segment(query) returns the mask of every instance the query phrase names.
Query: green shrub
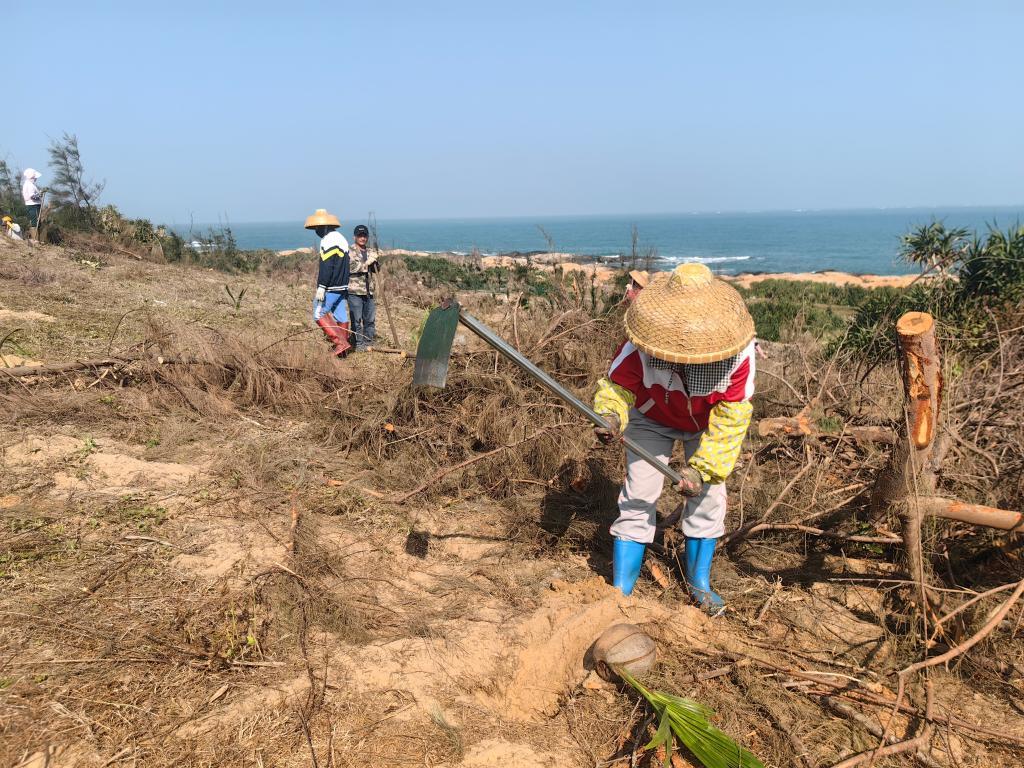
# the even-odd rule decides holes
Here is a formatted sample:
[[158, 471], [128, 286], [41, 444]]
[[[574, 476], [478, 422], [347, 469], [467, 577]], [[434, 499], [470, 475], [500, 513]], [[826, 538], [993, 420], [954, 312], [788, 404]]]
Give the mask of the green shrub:
[[18, 179], [18, 175], [8, 164], [5, 160], [0, 159], [0, 215], [10, 215], [23, 229], [27, 228], [29, 221], [26, 208], [24, 204]]
[[1005, 232], [992, 228], [984, 242], [976, 237], [967, 250], [959, 273], [961, 294], [965, 300], [979, 300], [989, 303], [1014, 303], [1024, 300], [1024, 226], [1019, 225]]
[[[971, 353], [986, 350], [998, 341], [994, 326], [993, 310], [1019, 305], [1024, 299], [1024, 227], [1018, 226], [1005, 232], [992, 228], [984, 238], [975, 236], [969, 245], [960, 246], [966, 235], [962, 230], [946, 231], [941, 223], [934, 222], [926, 228], [915, 230], [914, 242], [924, 242], [913, 261], [937, 265], [957, 279], [918, 283], [905, 290], [876, 289], [858, 308], [845, 341], [833, 344], [831, 352], [845, 350], [870, 363], [892, 358], [896, 352], [895, 321], [907, 311], [926, 311], [933, 315], [940, 326], [943, 345], [948, 351]], [[933, 247], [926, 247], [928, 243], [939, 243]]]
[[488, 291], [495, 294], [501, 293], [508, 295], [521, 292], [527, 305], [530, 297], [545, 297], [557, 291], [550, 274], [519, 265], [510, 268], [502, 267], [482, 267], [476, 263], [442, 257], [428, 257], [405, 255], [403, 261], [406, 269], [416, 274], [426, 287], [449, 286], [457, 290], [478, 291]]
[[789, 340], [799, 333], [808, 333], [817, 337], [829, 337], [842, 332], [846, 325], [846, 320], [830, 306], [822, 306], [785, 300], [748, 301], [748, 307], [754, 320], [757, 338], [770, 341], [782, 341]]
[[771, 278], [755, 283], [748, 288], [737, 288], [745, 298], [759, 298], [775, 300], [783, 300], [801, 304], [820, 304], [856, 307], [871, 294], [872, 289], [854, 285], [839, 286], [826, 283]]

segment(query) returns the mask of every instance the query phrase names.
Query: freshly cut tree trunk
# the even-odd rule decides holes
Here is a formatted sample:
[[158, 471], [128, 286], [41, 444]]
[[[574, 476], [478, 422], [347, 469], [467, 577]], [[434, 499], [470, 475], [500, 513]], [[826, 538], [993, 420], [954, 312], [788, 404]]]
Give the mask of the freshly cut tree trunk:
[[933, 318], [928, 313], [910, 312], [902, 316], [897, 323], [904, 383], [905, 403], [905, 423], [887, 464], [879, 474], [872, 492], [872, 508], [875, 516], [881, 516], [911, 495], [934, 495], [935, 479], [930, 460], [932, 456], [942, 384], [937, 348], [935, 343]]
[[917, 601], [923, 613], [927, 608], [925, 589], [927, 584], [921, 538], [922, 506], [917, 502], [920, 496], [934, 497], [936, 481], [931, 462], [941, 395], [942, 382], [932, 316], [922, 312], [908, 312], [897, 321], [896, 328], [899, 339], [905, 398], [904, 405], [905, 415], [904, 426], [885, 467], [878, 475], [871, 496], [872, 514], [877, 519], [895, 511], [902, 519], [902, 534], [911, 577], [918, 586]]
[[927, 608], [927, 583], [921, 538], [921, 524], [926, 515], [1011, 531], [1024, 530], [1024, 514], [943, 498], [936, 495], [936, 470], [943, 457], [945, 440], [936, 441], [938, 418], [942, 394], [942, 379], [932, 317], [928, 313], [908, 312], [897, 321], [905, 397], [904, 405], [905, 421], [885, 467], [878, 475], [871, 494], [872, 515], [876, 520], [894, 512], [902, 519], [902, 534], [910, 574], [918, 588], [916, 598], [923, 615]]

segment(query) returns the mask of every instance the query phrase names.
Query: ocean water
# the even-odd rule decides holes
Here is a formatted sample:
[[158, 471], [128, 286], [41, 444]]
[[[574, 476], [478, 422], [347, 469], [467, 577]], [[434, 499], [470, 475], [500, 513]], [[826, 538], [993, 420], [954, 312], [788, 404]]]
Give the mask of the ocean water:
[[[682, 261], [701, 261], [721, 273], [758, 272], [797, 272], [838, 270], [856, 273], [897, 274], [915, 271], [898, 260], [899, 238], [911, 228], [938, 217], [950, 227], [965, 227], [983, 234], [992, 223], [1003, 229], [1024, 221], [1024, 206], [996, 208], [908, 209], [688, 214], [377, 221], [381, 245], [412, 250], [470, 252], [475, 248], [485, 254], [549, 250], [540, 226], [553, 238], [555, 249], [613, 262], [630, 251], [631, 225], [637, 225], [641, 248], [655, 247], [659, 256], [656, 268], [667, 268]], [[311, 245], [315, 237], [302, 229], [302, 221], [231, 224], [240, 247], [281, 250]], [[357, 220], [344, 220], [342, 231], [348, 238]]]

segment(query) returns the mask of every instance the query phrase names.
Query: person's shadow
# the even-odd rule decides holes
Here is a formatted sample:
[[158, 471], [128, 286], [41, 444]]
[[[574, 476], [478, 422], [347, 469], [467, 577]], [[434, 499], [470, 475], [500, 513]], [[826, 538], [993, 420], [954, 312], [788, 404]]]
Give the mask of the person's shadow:
[[541, 514], [539, 524], [545, 544], [552, 549], [563, 547], [586, 553], [589, 565], [595, 573], [606, 574], [610, 572], [611, 542], [607, 530], [618, 515], [616, 502], [620, 487], [620, 480], [612, 467], [599, 455], [589, 455], [580, 459], [571, 459], [563, 466], [555, 483], [549, 486], [541, 503]]

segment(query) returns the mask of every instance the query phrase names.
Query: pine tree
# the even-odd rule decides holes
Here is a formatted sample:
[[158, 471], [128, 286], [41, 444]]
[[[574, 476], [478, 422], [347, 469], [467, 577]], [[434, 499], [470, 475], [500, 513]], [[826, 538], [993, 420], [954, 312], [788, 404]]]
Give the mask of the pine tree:
[[50, 204], [60, 212], [64, 214], [61, 218], [71, 225], [93, 227], [96, 221], [96, 204], [106, 183], [86, 181], [76, 135], [65, 132], [61, 139], [52, 141], [48, 150], [50, 158], [49, 164], [52, 174], [52, 181], [47, 188]]

